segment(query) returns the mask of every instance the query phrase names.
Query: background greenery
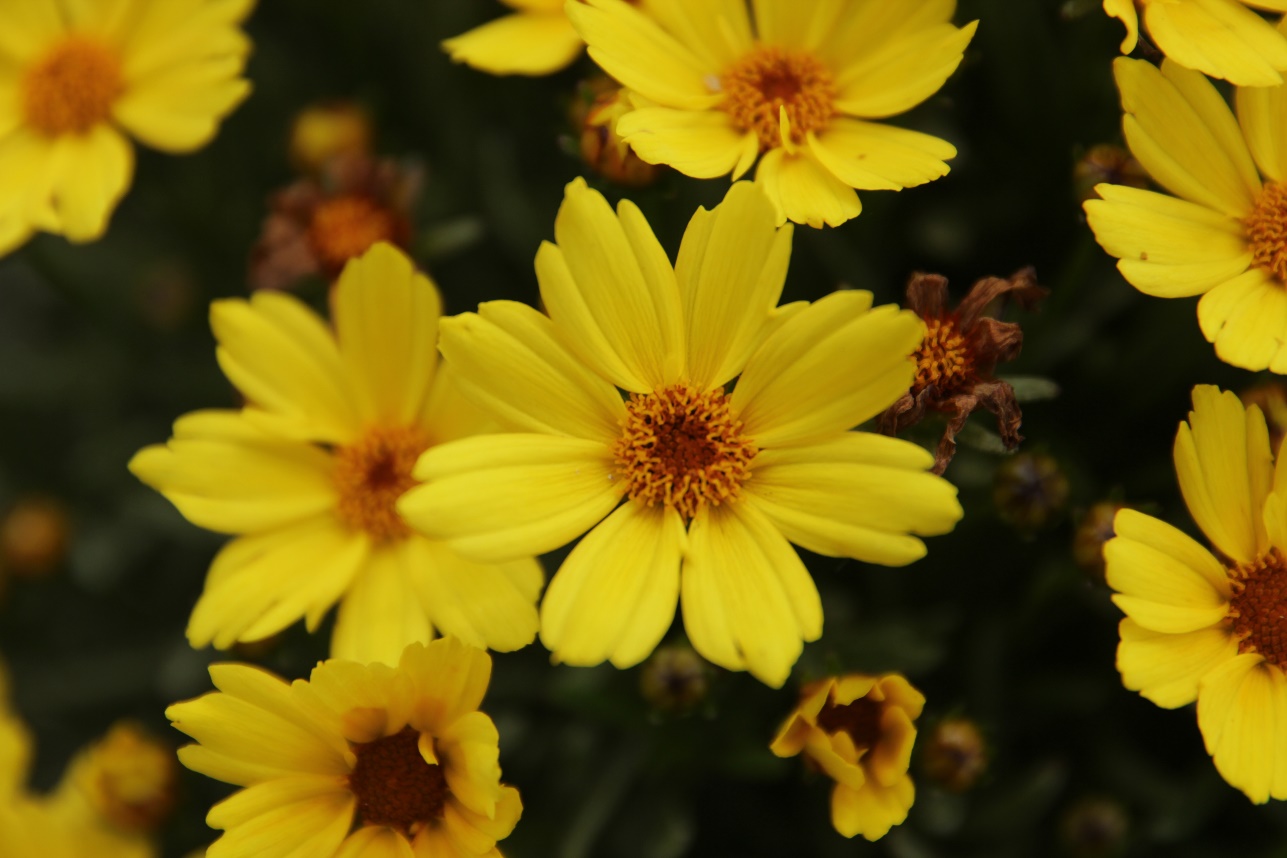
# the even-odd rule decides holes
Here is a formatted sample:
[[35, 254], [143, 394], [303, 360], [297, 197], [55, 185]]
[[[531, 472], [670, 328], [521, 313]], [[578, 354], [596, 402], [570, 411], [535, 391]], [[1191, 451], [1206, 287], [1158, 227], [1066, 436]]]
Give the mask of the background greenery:
[[[982, 20], [962, 67], [937, 96], [896, 123], [942, 135], [961, 150], [949, 176], [922, 189], [863, 195], [864, 214], [839, 229], [798, 228], [785, 299], [816, 298], [843, 284], [875, 291], [878, 303], [897, 301], [911, 271], [945, 273], [958, 299], [975, 279], [1032, 265], [1052, 293], [1039, 313], [1024, 316], [1024, 355], [1003, 371], [1052, 377], [1063, 394], [1025, 407], [1025, 450], [1049, 453], [1069, 479], [1070, 499], [1038, 532], [1017, 532], [998, 516], [992, 485], [1002, 457], [964, 450], [946, 473], [960, 488], [967, 516], [952, 535], [931, 539], [929, 557], [901, 571], [807, 556], [827, 607], [824, 639], [808, 646], [788, 687], [774, 692], [745, 674], [714, 673], [708, 698], [686, 717], [656, 714], [639, 694], [639, 670], [552, 668], [539, 645], [498, 657], [487, 708], [499, 725], [505, 779], [521, 788], [525, 816], [503, 849], [510, 858], [777, 856], [1287, 855], [1287, 808], [1254, 806], [1219, 778], [1204, 751], [1191, 708], [1167, 713], [1122, 688], [1113, 663], [1118, 615], [1105, 588], [1073, 564], [1069, 543], [1082, 510], [1110, 496], [1141, 506], [1193, 532], [1175, 485], [1169, 448], [1195, 382], [1244, 390], [1257, 379], [1219, 363], [1197, 330], [1193, 300], [1148, 299], [1124, 284], [1083, 223], [1071, 174], [1087, 146], [1119, 139], [1120, 113], [1109, 67], [1123, 33], [1091, 0], [961, 0], [957, 21]], [[246, 260], [272, 191], [293, 179], [284, 150], [293, 113], [318, 99], [355, 98], [374, 113], [381, 153], [422, 158], [428, 169], [418, 254], [457, 313], [493, 297], [537, 301], [532, 256], [551, 230], [563, 185], [583, 169], [560, 142], [574, 86], [592, 67], [588, 60], [549, 79], [495, 78], [450, 64], [436, 44], [501, 12], [495, 0], [271, 0], [248, 23], [256, 48], [247, 70], [256, 90], [207, 149], [184, 158], [140, 152], [137, 178], [104, 241], [80, 247], [44, 235], [0, 263], [0, 510], [32, 494], [56, 498], [70, 513], [70, 543], [54, 573], [36, 580], [10, 575], [0, 600], [0, 649], [13, 671], [16, 704], [37, 734], [36, 786], [52, 786], [73, 751], [128, 715], [179, 745], [161, 714], [165, 704], [208, 691], [207, 662], [228, 656], [189, 650], [181, 632], [220, 538], [196, 529], [124, 470], [133, 451], [166, 438], [173, 418], [195, 408], [236, 404], [215, 363], [205, 310], [211, 298], [246, 294]], [[929, 698], [922, 728], [951, 713], [975, 719], [989, 740], [990, 765], [978, 787], [958, 796], [920, 780], [910, 820], [876, 845], [842, 839], [827, 822], [828, 781], [766, 751], [802, 680], [838, 670], [902, 670]], [[718, 203], [728, 183], [667, 175], [651, 189], [632, 193], [672, 254], [695, 206]], [[202, 816], [228, 788], [185, 771], [178, 809], [162, 833], [164, 856], [178, 856], [213, 839]], [[295, 628], [254, 658], [287, 677], [300, 677], [324, 654], [330, 625], [314, 638]], [[320, 307], [325, 286], [312, 282], [300, 294]]]

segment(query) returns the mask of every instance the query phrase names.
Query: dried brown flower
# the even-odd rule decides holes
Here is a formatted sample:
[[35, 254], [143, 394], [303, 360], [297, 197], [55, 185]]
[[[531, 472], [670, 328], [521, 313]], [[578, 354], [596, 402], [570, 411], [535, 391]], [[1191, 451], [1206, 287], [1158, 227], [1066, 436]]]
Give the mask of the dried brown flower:
[[935, 454], [934, 473], [941, 474], [956, 452], [956, 438], [971, 413], [981, 406], [997, 416], [999, 433], [1007, 449], [1014, 449], [1022, 439], [1018, 432], [1022, 416], [1011, 384], [993, 377], [996, 365], [1016, 358], [1022, 347], [1022, 332], [1018, 324], [1003, 322], [983, 314], [994, 301], [1011, 298], [1029, 310], [1048, 292], [1036, 283], [1034, 269], [1025, 268], [1007, 279], [990, 277], [978, 281], [954, 310], [946, 308], [947, 279], [937, 274], [915, 273], [908, 283], [906, 305], [926, 322], [926, 335], [915, 355], [917, 369], [912, 387], [878, 418], [879, 431], [893, 435], [921, 421], [931, 410], [948, 414], [948, 422]]
[[252, 289], [286, 289], [305, 276], [318, 275], [333, 281], [348, 260], [360, 255], [380, 240], [408, 249], [412, 234], [411, 212], [420, 194], [424, 170], [415, 164], [355, 155], [330, 160], [317, 178], [303, 178], [270, 197], [270, 211], [264, 222], [259, 240], [251, 252], [249, 276]]

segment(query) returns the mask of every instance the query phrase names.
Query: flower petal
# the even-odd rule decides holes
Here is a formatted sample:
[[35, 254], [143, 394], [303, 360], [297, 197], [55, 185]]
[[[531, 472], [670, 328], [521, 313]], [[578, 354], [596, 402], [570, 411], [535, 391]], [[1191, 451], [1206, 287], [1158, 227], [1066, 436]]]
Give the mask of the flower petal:
[[566, 559], [552, 580], [541, 607], [541, 639], [556, 661], [579, 666], [592, 666], [609, 659], [618, 668], [630, 667], [648, 657], [670, 627], [679, 597], [680, 564], [685, 538], [683, 523], [676, 511], [663, 507], [651, 508], [629, 500], [588, 533]]
[[1227, 0], [1191, 0], [1183, 3], [1147, 3], [1144, 8], [1144, 21], [1150, 36], [1164, 54], [1177, 64], [1239, 85], [1270, 86], [1282, 83], [1281, 71], [1287, 70], [1287, 41], [1263, 18], [1240, 3]]
[[131, 182], [134, 168], [134, 153], [130, 142], [108, 124], [99, 124], [83, 135], [62, 135], [52, 144], [47, 201], [56, 213], [60, 232], [73, 242], [84, 242], [99, 239], [106, 230], [109, 218]]
[[1226, 628], [1219, 625], [1179, 634], [1160, 633], [1148, 630], [1127, 617], [1119, 625], [1120, 640], [1116, 661], [1124, 686], [1163, 708], [1172, 709], [1192, 703], [1197, 697], [1200, 680], [1214, 668], [1237, 655], [1237, 643]]
[[417, 703], [411, 719], [412, 726], [419, 730], [439, 735], [460, 718], [478, 709], [486, 692], [491, 674], [491, 657], [484, 651], [453, 638], [440, 638], [424, 646], [410, 646], [403, 652], [399, 665], [400, 672], [407, 674], [411, 682], [411, 699]]
[[1128, 54], [1133, 52], [1138, 42], [1138, 35], [1139, 25], [1138, 14], [1133, 0], [1103, 0], [1102, 7], [1109, 16], [1120, 19], [1126, 28], [1126, 34], [1120, 46], [1121, 53]]
[[245, 65], [245, 55], [233, 54], [198, 62], [187, 62], [168, 66], [131, 81], [112, 107], [113, 118], [133, 135], [153, 148], [172, 153], [191, 152], [204, 146], [215, 136], [220, 122], [250, 94], [252, 84], [240, 77]]
[[434, 631], [409, 579], [422, 555], [407, 548], [412, 540], [408, 539], [375, 546], [341, 602], [332, 636], [331, 653], [333, 657], [365, 664], [377, 662], [395, 666], [408, 644], [416, 642], [426, 643], [434, 638]]
[[855, 790], [843, 784], [837, 784], [833, 789], [831, 804], [832, 824], [839, 833], [847, 837], [859, 835], [872, 842], [885, 836], [892, 827], [905, 821], [916, 794], [910, 777], [905, 776], [891, 787], [883, 787], [870, 778], [861, 789]]
[[747, 502], [754, 505], [791, 541], [814, 552], [830, 556], [843, 556], [884, 565], [905, 565], [925, 555], [924, 543], [908, 534], [933, 535], [949, 532], [963, 514], [953, 485], [926, 470], [933, 465], [933, 456], [911, 442], [862, 432], [848, 432], [837, 439], [804, 447], [789, 447], [790, 460], [774, 464], [773, 449], [756, 458], [751, 478], [744, 487], [748, 494]]
[[[1189, 547], [1177, 536], [1175, 545], [1169, 542], [1160, 548], [1123, 535], [1119, 535], [1104, 545], [1108, 583], [1118, 592], [1112, 599], [1131, 619], [1150, 631], [1177, 634], [1191, 632], [1215, 626], [1223, 621], [1228, 611], [1228, 599], [1202, 573], [1185, 563], [1177, 554], [1186, 553]], [[1161, 529], [1157, 527], [1155, 535], [1161, 536]]]
[[1287, 716], [1287, 681], [1282, 670], [1266, 663], [1259, 653], [1247, 653], [1233, 657], [1209, 673], [1201, 680], [1198, 693], [1197, 717], [1207, 750], [1220, 774], [1228, 783], [1242, 791], [1255, 803], [1287, 798], [1287, 739], [1282, 732], [1283, 719]]
[[515, 74], [536, 76], [550, 74], [569, 66], [581, 53], [583, 42], [565, 15], [560, 10], [549, 13], [518, 13], [505, 16], [482, 25], [463, 34], [443, 41], [442, 46], [452, 60], [492, 74], [501, 75]]
[[731, 186], [722, 203], [709, 212], [699, 208], [686, 229], [675, 267], [687, 327], [688, 379], [703, 391], [722, 386], [742, 371], [763, 336], [781, 294], [791, 253], [792, 227], [777, 228], [774, 208], [762, 191], [746, 181]]
[[500, 651], [514, 651], [532, 642], [539, 627], [536, 600], [544, 580], [540, 564], [532, 557], [501, 564], [479, 564], [460, 556], [447, 545], [430, 540], [414, 537], [407, 540], [407, 575], [429, 620], [444, 635], [452, 635], [473, 646]]
[[840, 68], [836, 78], [837, 96], [834, 106], [838, 112], [861, 118], [882, 118], [905, 112], [937, 92], [956, 69], [977, 27], [977, 20], [958, 29], [947, 22], [907, 30], [883, 42], [876, 48], [864, 54], [849, 57]]
[[1098, 242], [1107, 252], [1121, 260], [1117, 266], [1127, 280], [1146, 294], [1168, 298], [1185, 297], [1202, 293], [1243, 273], [1252, 263], [1242, 225], [1238, 220], [1194, 203], [1151, 191], [1116, 185], [1100, 184], [1095, 189], [1103, 199], [1087, 201], [1084, 206], [1088, 222]]
[[710, 80], [719, 71], [673, 35], [667, 32], [651, 17], [619, 0], [589, 0], [567, 5], [567, 15], [588, 46], [590, 55], [603, 70], [626, 87], [663, 106], [691, 110], [709, 109], [719, 103], [723, 96], [712, 89]]
[[206, 820], [209, 827], [226, 831], [207, 851], [209, 858], [250, 855], [278, 858], [299, 855], [333, 855], [347, 836], [352, 826], [357, 798], [345, 788], [344, 779], [335, 777], [298, 776], [275, 779], [243, 789], [213, 807]]
[[1258, 167], [1265, 176], [1277, 182], [1287, 181], [1287, 94], [1281, 86], [1268, 87], [1236, 87], [1235, 92], [1235, 108], [1244, 137]]
[[361, 419], [371, 424], [410, 426], [419, 417], [432, 381], [437, 360], [438, 321], [442, 311], [441, 299], [433, 282], [416, 272], [410, 258], [389, 244], [377, 243], [359, 258], [352, 260], [344, 269], [330, 296], [340, 356], [345, 366]]
[[417, 858], [405, 837], [392, 829], [380, 826], [362, 826], [352, 833], [344, 842], [341, 848], [335, 853], [334, 858]]
[[1174, 446], [1174, 458], [1181, 491], [1194, 519], [1213, 544], [1227, 556], [1239, 563], [1253, 562], [1268, 546], [1262, 513], [1272, 482], [1273, 464], [1265, 421], [1259, 410], [1247, 411], [1236, 394], [1208, 385], [1197, 385], [1193, 391], [1193, 407], [1187, 424], [1181, 423]]
[[731, 670], [745, 670], [772, 687], [781, 688], [802, 650], [802, 642], [816, 640], [822, 633], [822, 606], [815, 584], [796, 553], [768, 519], [749, 504], [735, 503], [717, 507], [702, 507], [690, 525], [688, 548], [681, 574], [681, 600], [685, 628], [695, 649], [710, 661]]
[[742, 55], [752, 49], [754, 40], [744, 0], [706, 0], [700, 4], [681, 0], [648, 0], [644, 11], [697, 56], [706, 68], [721, 69], [733, 63]]
[[737, 178], [747, 171], [759, 154], [758, 139], [754, 132], [739, 130], [725, 112], [680, 110], [664, 107], [640, 107], [623, 116], [616, 129], [642, 161], [652, 164], [666, 164], [686, 175], [696, 178], [713, 178], [731, 173]]
[[442, 320], [440, 349], [453, 371], [460, 390], [504, 421], [530, 431], [607, 440], [618, 436], [625, 409], [616, 388], [586, 367], [556, 339], [552, 321], [528, 306], [510, 301], [494, 301], [481, 304], [477, 314], [467, 313]]
[[180, 420], [175, 427], [176, 436], [164, 445], [154, 445], [137, 452], [128, 465], [132, 473], [171, 501], [188, 520], [207, 529], [229, 534], [258, 533], [274, 530], [330, 512], [337, 503], [331, 456], [313, 444], [275, 438], [263, 433], [234, 412], [222, 413], [246, 429], [242, 437], [199, 435], [181, 425], [194, 414]]
[[1216, 355], [1226, 363], [1248, 369], [1257, 370], [1268, 368], [1275, 372], [1287, 372], [1287, 295], [1282, 284], [1266, 270], [1255, 268], [1215, 287], [1204, 296], [1198, 305], [1198, 318], [1205, 337], [1215, 344]]
[[225, 299], [213, 302], [210, 312], [211, 325], [218, 343], [216, 355], [225, 375], [247, 397], [259, 413], [255, 419], [283, 434], [303, 439], [342, 443], [353, 440], [360, 428], [355, 405], [344, 384], [345, 372], [335, 341], [325, 324], [296, 297], [278, 292], [260, 291], [249, 300]]
[[23, 65], [33, 60], [53, 42], [65, 33], [66, 27], [58, 6], [42, 0], [9, 0], [0, 9], [0, 59], [6, 59]]
[[536, 555], [560, 547], [585, 532], [615, 507], [626, 488], [616, 477], [611, 451], [601, 442], [537, 435], [492, 435], [469, 438], [432, 448], [422, 455], [415, 472], [416, 479], [430, 481], [408, 491], [398, 502], [399, 512], [411, 526], [478, 562], [500, 562]]
[[776, 329], [752, 355], [731, 396], [732, 407], [760, 449], [809, 443], [846, 431], [880, 413], [910, 387], [915, 368], [909, 357], [923, 338], [923, 325], [914, 313], [889, 305], [870, 310], [872, 295], [864, 291], [840, 291], [827, 296], [791, 316]]
[[579, 178], [568, 184], [554, 225], [557, 245], [543, 244], [536, 261], [542, 299], [562, 341], [585, 362], [618, 387], [635, 392], [646, 392], [675, 382], [682, 371], [683, 354], [679, 294], [670, 265], [638, 208], [623, 199], [616, 214], [603, 197]]
[[821, 134], [808, 133], [806, 137], [809, 150], [819, 163], [845, 184], [856, 189], [893, 190], [917, 186], [946, 175], [950, 171], [944, 160], [955, 157], [957, 151], [953, 145], [934, 136], [885, 124], [838, 117], [832, 120]]
[[1146, 61], [1117, 58], [1113, 65], [1124, 112], [1123, 127], [1130, 149], [1152, 177], [1177, 196], [1238, 219], [1249, 213], [1260, 184], [1253, 162], [1235, 120], [1223, 98], [1203, 76], [1166, 60], [1161, 71]]
[[755, 180], [767, 194], [777, 209], [779, 223], [788, 220], [820, 228], [824, 225], [838, 226], [861, 213], [861, 205], [855, 191], [834, 175], [809, 154], [790, 155], [783, 148], [775, 148], [766, 153], [760, 161]]

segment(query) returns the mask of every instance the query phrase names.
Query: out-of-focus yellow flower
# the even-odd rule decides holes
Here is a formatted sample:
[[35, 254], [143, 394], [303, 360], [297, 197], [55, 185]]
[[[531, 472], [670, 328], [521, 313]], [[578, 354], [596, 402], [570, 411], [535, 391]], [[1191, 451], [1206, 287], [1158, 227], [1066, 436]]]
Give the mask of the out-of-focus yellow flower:
[[97, 239], [105, 231], [110, 215], [131, 181], [134, 165], [131, 137], [165, 152], [190, 152], [208, 143], [221, 121], [249, 92], [250, 84], [240, 76], [251, 44], [239, 27], [255, 0], [123, 0], [119, 2], [66, 3], [59, 0], [5, 0], [0, 9], [0, 148], [0, 254], [10, 251], [38, 230], [58, 233], [77, 243]]
[[1103, 0], [1103, 8], [1108, 15], [1120, 19], [1126, 27], [1127, 33], [1121, 45], [1122, 53], [1132, 53], [1138, 41], [1141, 9], [1144, 25], [1153, 41], [1164, 54], [1181, 65], [1241, 86], [1270, 86], [1282, 83], [1282, 72], [1287, 70], [1287, 39], [1249, 6], [1283, 12], [1287, 6], [1282, 0]]
[[584, 44], [564, 12], [565, 0], [500, 0], [515, 11], [463, 34], [443, 41], [442, 46], [454, 61], [464, 63], [476, 69], [496, 75], [516, 74], [534, 76], [551, 74], [568, 66], [581, 54]]
[[954, 486], [927, 472], [934, 457], [912, 443], [851, 429], [882, 411], [909, 387], [916, 367], [909, 359], [925, 329], [913, 313], [890, 306], [872, 308], [871, 292], [843, 290], [813, 303], [777, 307], [788, 266], [792, 226], [777, 228], [772, 204], [754, 184], [738, 182], [714, 211], [699, 209], [689, 224], [673, 267], [637, 206], [624, 200], [616, 211], [580, 178], [569, 184], [554, 227], [557, 243], [544, 243], [536, 257], [536, 271], [547, 316], [525, 305], [499, 300], [443, 322], [440, 348], [465, 392], [526, 433], [480, 436], [426, 451], [413, 473], [427, 482], [408, 491], [398, 506], [410, 525], [482, 562], [553, 550], [586, 533], [549, 584], [541, 609], [541, 638], [556, 660], [571, 664], [631, 666], [648, 657], [671, 625], [680, 600], [688, 638], [704, 659], [780, 687], [807, 642], [822, 635], [822, 605], [815, 584], [790, 542], [819, 553], [893, 566], [909, 564], [926, 554], [920, 536], [949, 532], [962, 515]]
[[490, 425], [477, 409], [462, 400], [448, 373], [438, 367], [436, 346], [441, 303], [436, 287], [392, 246], [380, 243], [346, 268], [332, 294], [333, 331], [298, 299], [280, 292], [259, 292], [250, 300], [217, 301], [210, 311], [221, 367], [250, 403], [240, 411], [199, 411], [178, 419], [170, 443], [142, 449], [129, 464], [133, 473], [170, 499], [192, 523], [237, 537], [216, 556], [186, 632], [192, 645], [224, 647], [269, 637], [302, 617], [313, 630], [334, 603], [341, 602], [332, 642], [332, 654], [358, 661], [395, 661], [409, 642], [432, 639], [435, 629], [479, 646], [511, 651], [529, 643], [537, 632], [536, 600], [544, 576], [531, 556], [484, 564], [465, 559], [446, 543], [410, 531], [395, 508], [397, 499], [420, 481], [411, 471], [420, 452]]
[[1123, 508], [1114, 519], [1116, 537], [1105, 545], [1107, 583], [1116, 593], [1112, 599], [1127, 616], [1121, 622], [1117, 664], [1124, 686], [1166, 709], [1197, 702], [1198, 725], [1219, 773], [1256, 803], [1287, 798], [1287, 737], [1280, 714], [1287, 703], [1287, 487], [1287, 465], [1280, 456], [1276, 468], [1264, 418], [1256, 406], [1245, 408], [1235, 394], [1202, 384], [1193, 389], [1193, 410], [1177, 434], [1173, 453], [1181, 492], [1192, 516], [1217, 553], [1213, 553], [1176, 528], [1140, 512]]
[[1101, 198], [1084, 203], [1089, 225], [1106, 251], [1120, 260], [1117, 266], [1124, 278], [1145, 294], [1171, 298], [1202, 295], [1197, 308], [1199, 328], [1223, 361], [1242, 368], [1287, 373], [1287, 146], [1281, 145], [1287, 105], [1287, 87], [1236, 89], [1237, 120], [1213, 85], [1200, 74], [1165, 59], [1160, 70], [1146, 62], [1120, 58], [1113, 63], [1125, 113], [1122, 126], [1132, 151], [1152, 177], [1175, 196], [1108, 183], [1095, 187]]
[[300, 111], [292, 122], [289, 145], [290, 159], [297, 169], [307, 173], [318, 173], [333, 159], [339, 157], [366, 157], [371, 155], [372, 137], [371, 119], [366, 110], [354, 102], [337, 101], [313, 105]]
[[860, 834], [871, 842], [884, 836], [890, 828], [903, 822], [914, 801], [915, 791], [908, 770], [917, 733], [914, 722], [922, 712], [925, 697], [899, 674], [876, 676], [853, 674], [812, 682], [803, 689], [799, 705], [783, 724], [769, 749], [780, 758], [805, 753], [807, 760], [834, 780], [831, 805], [832, 824], [840, 834], [850, 838]]
[[773, 200], [779, 221], [835, 226], [859, 214], [861, 207], [856, 190], [897, 190], [922, 184], [945, 175], [956, 148], [936, 137], [872, 121], [903, 113], [933, 95], [956, 68], [978, 22], [957, 29], [951, 23], [956, 0], [854, 0], [848, 3], [825, 3], [814, 0], [767, 0], [753, 4], [754, 15], [741, 0], [716, 0], [700, 3], [665, 0], [649, 4], [647, 14], [621, 0], [588, 0], [567, 5], [567, 14], [588, 45], [591, 58], [632, 93], [635, 109], [620, 120], [618, 130], [644, 161], [669, 165], [689, 176], [711, 178], [731, 173], [735, 181], [760, 160], [755, 179]]
[[206, 822], [225, 832], [208, 851], [209, 856], [252, 854], [259, 858], [305, 855], [315, 858], [397, 858], [411, 855], [450, 858], [497, 857], [496, 842], [509, 835], [523, 810], [517, 790], [501, 784], [497, 730], [489, 717], [478, 710], [490, 679], [491, 661], [485, 652], [449, 638], [408, 646], [395, 667], [330, 660], [313, 669], [310, 679], [288, 684], [259, 668], [235, 664], [214, 665], [209, 672], [219, 692], [172, 706], [166, 711], [176, 727], [198, 741], [179, 750], [180, 759], [190, 769], [245, 788], [211, 809]]
[[72, 815], [90, 816], [123, 833], [147, 833], [155, 830], [168, 815], [174, 804], [177, 785], [177, 766], [172, 748], [149, 734], [134, 722], [124, 721], [114, 725], [104, 737], [79, 753], [70, 764], [53, 799]]

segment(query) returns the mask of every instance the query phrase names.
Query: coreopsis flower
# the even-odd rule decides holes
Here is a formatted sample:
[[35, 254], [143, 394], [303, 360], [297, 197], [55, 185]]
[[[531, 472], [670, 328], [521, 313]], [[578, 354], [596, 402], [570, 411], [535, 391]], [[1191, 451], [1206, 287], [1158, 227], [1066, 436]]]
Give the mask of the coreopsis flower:
[[179, 749], [179, 758], [189, 769], [244, 788], [211, 809], [206, 823], [225, 832], [205, 853], [211, 858], [247, 855], [266, 858], [306, 855], [312, 858], [404, 858], [414, 855], [447, 858], [500, 857], [495, 843], [509, 835], [523, 810], [517, 789], [501, 784], [497, 729], [479, 708], [489, 681], [492, 662], [486, 653], [449, 637], [407, 647], [394, 667], [333, 659], [319, 664], [308, 679], [289, 684], [260, 668], [239, 664], [216, 664], [209, 671], [218, 691], [168, 708], [173, 725], [199, 742]]
[[860, 834], [870, 842], [881, 838], [894, 826], [903, 823], [914, 801], [915, 789], [908, 771], [917, 732], [914, 723], [922, 711], [926, 699], [901, 674], [870, 675], [852, 674], [816, 681], [804, 687], [798, 706], [781, 726], [769, 749], [780, 758], [805, 754], [807, 762], [834, 780], [831, 802], [831, 819], [836, 830], [847, 838]]
[[126, 8], [114, 3], [70, 3], [59, 0], [8, 0], [0, 10], [0, 115], [0, 252], [9, 252], [38, 230], [61, 234], [75, 243], [100, 238], [114, 209], [130, 184], [135, 163], [130, 137], [153, 148], [172, 153], [190, 152], [204, 146], [214, 135], [221, 120], [248, 95], [250, 85], [240, 76], [251, 44], [239, 27], [254, 5], [253, 0], [139, 0]]
[[777, 308], [790, 254], [791, 227], [776, 228], [772, 204], [753, 184], [737, 183], [714, 211], [699, 210], [688, 226], [674, 268], [637, 207], [623, 200], [616, 212], [580, 178], [568, 185], [554, 228], [557, 243], [544, 243], [536, 257], [536, 271], [547, 316], [525, 305], [499, 300], [443, 322], [440, 348], [464, 390], [526, 433], [483, 436], [428, 450], [413, 473], [426, 482], [407, 493], [398, 506], [410, 525], [480, 561], [551, 551], [589, 531], [564, 561], [542, 601], [541, 638], [556, 660], [575, 665], [634, 665], [649, 655], [671, 625], [678, 599], [689, 639], [702, 657], [731, 670], [745, 669], [772, 686], [782, 685], [806, 642], [822, 634], [822, 608], [815, 584], [787, 540], [822, 554], [898, 566], [924, 556], [920, 536], [949, 532], [962, 514], [952, 485], [926, 472], [933, 458], [915, 444], [850, 429], [877, 414], [908, 386], [915, 369], [909, 358], [924, 330], [916, 315], [889, 305], [873, 309], [870, 292], [838, 292], [813, 303]]
[[954, 0], [929, 4], [907, 0], [857, 0], [844, 4], [770, 0], [753, 4], [753, 15], [742, 2], [660, 4], [645, 14], [621, 0], [588, 0], [567, 5], [567, 14], [585, 40], [594, 61], [633, 93], [635, 109], [621, 118], [617, 128], [644, 161], [669, 165], [691, 177], [711, 178], [731, 173], [735, 181], [759, 161], [755, 179], [774, 201], [778, 221], [837, 226], [861, 212], [857, 190], [897, 190], [922, 184], [945, 175], [956, 148], [940, 138], [874, 121], [907, 111], [935, 93], [958, 65], [978, 22], [953, 27]]
[[1255, 802], [1287, 798], [1287, 728], [1278, 714], [1287, 693], [1287, 494], [1287, 472], [1280, 458], [1276, 470], [1264, 418], [1257, 406], [1245, 408], [1234, 394], [1201, 384], [1193, 389], [1193, 409], [1175, 438], [1174, 459], [1181, 492], [1194, 519], [1213, 547], [1211, 551], [1169, 524], [1134, 510], [1122, 509], [1115, 518], [1116, 537], [1105, 545], [1107, 584], [1117, 592], [1112, 599], [1126, 615], [1119, 625], [1118, 667], [1124, 686], [1168, 710], [1197, 701], [1197, 722], [1218, 772]]
[[1034, 270], [1026, 268], [1007, 279], [990, 277], [978, 280], [954, 310], [947, 309], [947, 279], [939, 275], [916, 273], [908, 282], [906, 305], [924, 321], [927, 331], [915, 354], [917, 369], [911, 387], [879, 417], [879, 430], [892, 435], [921, 421], [930, 411], [948, 414], [949, 418], [935, 455], [934, 473], [942, 473], [955, 454], [956, 438], [972, 412], [981, 406], [996, 415], [999, 433], [1007, 449], [1013, 449], [1023, 440], [1018, 431], [1023, 416], [1010, 383], [993, 377], [996, 365], [1018, 357], [1024, 336], [1019, 324], [1003, 322], [983, 314], [988, 307], [1001, 299], [1013, 299], [1025, 308], [1032, 308], [1047, 292], [1036, 283]]
[[1101, 246], [1119, 261], [1117, 267], [1125, 279], [1146, 295], [1173, 298], [1203, 295], [1196, 310], [1201, 331], [1223, 361], [1247, 369], [1287, 372], [1287, 194], [1287, 147], [1280, 146], [1287, 93], [1283, 87], [1236, 89], [1237, 120], [1213, 85], [1200, 74], [1165, 59], [1160, 70], [1144, 61], [1117, 58], [1114, 69], [1125, 113], [1123, 125], [1128, 145], [1150, 175], [1173, 195], [1104, 183], [1095, 188], [1101, 199], [1084, 203], [1088, 222]]
[[423, 181], [423, 169], [415, 163], [352, 154], [329, 159], [316, 176], [302, 178], [269, 198], [270, 212], [264, 220], [259, 240], [250, 253], [249, 278], [252, 289], [281, 289], [290, 287], [303, 277], [314, 276], [334, 280], [350, 260], [360, 257], [378, 242], [387, 242], [408, 250], [412, 239], [412, 211], [418, 201]]
[[1283, 83], [1282, 71], [1287, 70], [1287, 39], [1262, 17], [1247, 7], [1267, 8], [1282, 12], [1287, 8], [1275, 0], [1103, 0], [1104, 11], [1124, 23], [1127, 33], [1119, 49], [1126, 55], [1134, 51], [1138, 41], [1141, 15], [1149, 36], [1163, 54], [1181, 65], [1241, 86], [1270, 86]]
[[443, 41], [442, 47], [454, 61], [466, 64], [473, 68], [496, 75], [516, 74], [534, 76], [551, 74], [568, 66], [580, 56], [584, 44], [564, 12], [565, 0], [500, 0], [515, 11], [460, 35]]
[[395, 661], [408, 642], [432, 638], [435, 629], [480, 646], [511, 651], [532, 641], [537, 629], [536, 598], [543, 580], [535, 559], [515, 556], [497, 564], [467, 561], [446, 543], [410, 531], [394, 507], [398, 498], [420, 480], [410, 472], [419, 453], [480, 429], [487, 421], [465, 402], [435, 359], [440, 300], [436, 287], [393, 247], [379, 243], [346, 268], [332, 294], [333, 331], [296, 297], [275, 291], [215, 302], [210, 312], [221, 367], [250, 403], [243, 410], [201, 410], [178, 419], [170, 443], [142, 449], [129, 464], [133, 473], [166, 496], [193, 524], [237, 536], [217, 554], [186, 631], [191, 645], [220, 647], [267, 638], [303, 617], [311, 631], [335, 602], [341, 603], [332, 641], [332, 654], [359, 661]]

